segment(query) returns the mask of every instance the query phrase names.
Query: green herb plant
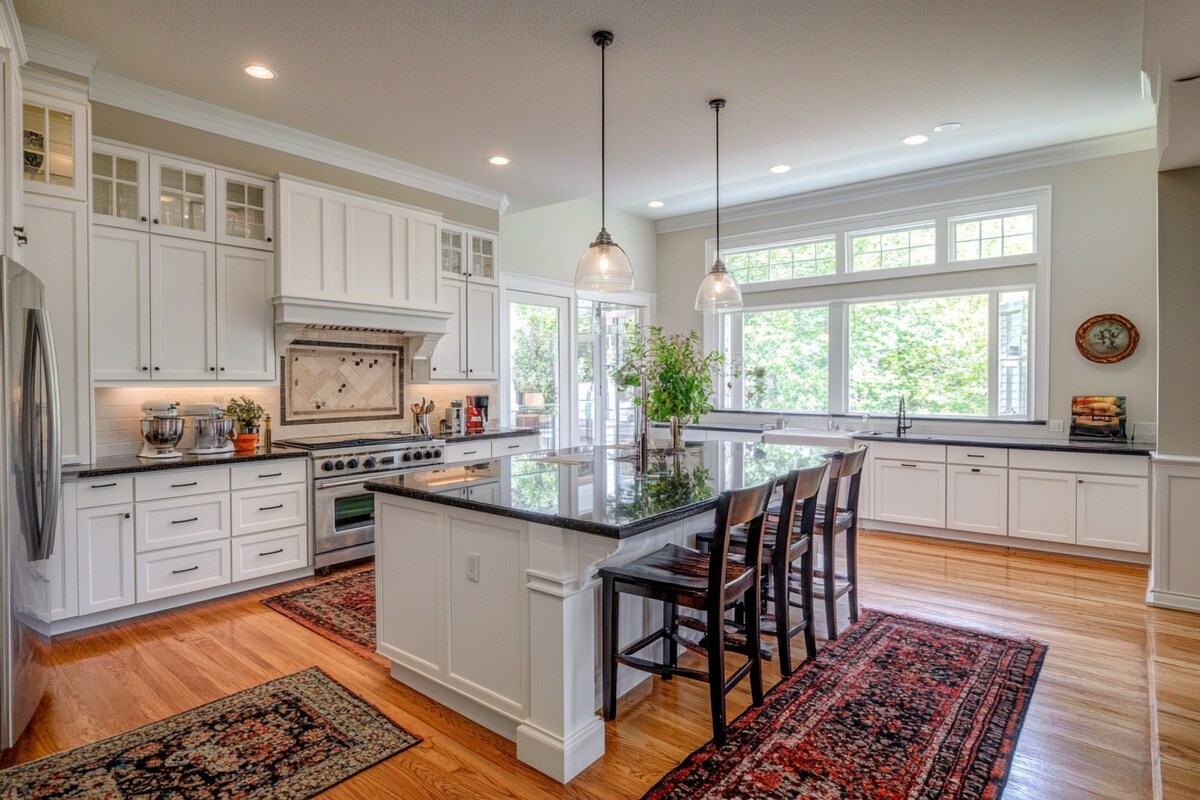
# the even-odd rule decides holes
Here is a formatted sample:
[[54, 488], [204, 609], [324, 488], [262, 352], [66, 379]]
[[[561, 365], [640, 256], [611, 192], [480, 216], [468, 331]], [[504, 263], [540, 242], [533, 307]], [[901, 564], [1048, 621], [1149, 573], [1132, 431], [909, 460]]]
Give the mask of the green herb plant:
[[660, 326], [639, 327], [631, 325], [626, 334], [624, 359], [612, 369], [611, 375], [618, 388], [622, 390], [645, 385], [646, 391], [632, 400], [635, 405], [642, 405], [644, 395], [647, 418], [661, 423], [677, 417], [681, 422], [699, 422], [700, 416], [713, 410], [710, 399], [715, 380], [721, 378], [726, 359], [723, 353], [714, 351], [706, 354], [702, 352], [699, 333], [691, 330], [687, 335], [665, 334]]
[[256, 432], [266, 412], [264, 408], [256, 402], [243, 395], [237, 398], [229, 400], [224, 411], [224, 416], [235, 420], [241, 433]]

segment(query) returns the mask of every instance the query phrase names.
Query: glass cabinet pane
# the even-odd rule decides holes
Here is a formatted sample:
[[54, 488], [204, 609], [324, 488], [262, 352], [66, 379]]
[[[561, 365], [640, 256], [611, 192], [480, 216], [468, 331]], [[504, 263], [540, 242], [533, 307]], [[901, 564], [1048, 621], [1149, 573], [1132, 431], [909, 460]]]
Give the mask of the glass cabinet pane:
[[145, 213], [140, 207], [139, 176], [138, 160], [94, 150], [92, 158], [93, 192], [93, 214], [115, 217], [136, 221]]
[[46, 108], [26, 103], [23, 107], [23, 169], [26, 180], [46, 183], [47, 153], [47, 135], [48, 121]]
[[116, 186], [116, 202], [114, 215], [126, 219], [135, 220], [139, 217], [138, 198], [138, 187], [136, 183], [118, 182]]
[[48, 153], [49, 173], [49, 181], [52, 185], [70, 187], [74, 185], [74, 160], [73, 133], [74, 115], [68, 112], [50, 110], [48, 114], [49, 130], [49, 149]]
[[245, 181], [224, 178], [225, 200], [225, 235], [245, 240], [266, 241], [266, 212], [264, 187]]
[[463, 233], [455, 231], [443, 230], [441, 236], [441, 268], [443, 272], [459, 275], [463, 275]]
[[138, 161], [135, 159], [120, 157], [115, 157], [114, 161], [115, 167], [115, 176], [118, 180], [136, 184], [139, 182], [138, 167]]
[[113, 185], [112, 181], [99, 176], [93, 176], [93, 213], [103, 215], [113, 215]]
[[495, 279], [494, 250], [494, 242], [490, 239], [479, 237], [472, 237], [472, 265], [471, 274], [491, 279]]

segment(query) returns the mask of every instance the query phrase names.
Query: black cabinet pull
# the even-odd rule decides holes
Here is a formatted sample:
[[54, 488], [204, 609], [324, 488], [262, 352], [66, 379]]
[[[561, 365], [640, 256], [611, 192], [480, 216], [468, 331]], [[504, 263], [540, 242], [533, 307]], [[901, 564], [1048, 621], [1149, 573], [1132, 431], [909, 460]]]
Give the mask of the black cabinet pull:
[[516, 444], [512, 445], [508, 445], [507, 448], [510, 449], [515, 449], [520, 447], [520, 445]]
[[258, 511], [263, 511], [280, 509], [284, 507], [283, 504], [272, 505], [274, 506], [260, 507]]
[[159, 224], [159, 220], [160, 219], [157, 218], [153, 219], [153, 224], [155, 224], [155, 225]]
[[177, 520], [173, 520], [170, 524], [183, 524], [198, 521], [198, 517], [193, 517], [187, 519]]
[[967, 454], [967, 457], [974, 458], [983, 458], [986, 457], [982, 454]]
[[159, 366], [155, 366], [154, 369], [154, 371], [160, 371], [160, 367]]
[[260, 552], [258, 556], [262, 557], [282, 553], [284, 548], [280, 548], [275, 550], [264, 552]]
[[463, 451], [463, 455], [473, 455], [478, 453], [478, 451], [477, 450], [473, 450], [471, 451]]
[[141, 369], [143, 371], [149, 371], [149, 367], [145, 366], [142, 366]]
[[172, 570], [172, 574], [180, 574], [198, 570], [200, 565], [196, 565], [188, 568]]
[[277, 473], [259, 474], [258, 477], [260, 478], [264, 478], [277, 477], [282, 476], [282, 472], [275, 472]]
[[210, 366], [209, 370], [212, 371], [216, 371], [216, 369], [214, 366]]
[[147, 216], [144, 216], [144, 215], [140, 217], [140, 221], [143, 222], [147, 222], [148, 220]]
[[172, 484], [170, 488], [180, 488], [197, 485], [196, 481], [191, 482], [178, 484]]
[[20, 245], [24, 245], [28, 243], [28, 237], [25, 232], [25, 228], [22, 226], [15, 226], [13, 228], [17, 244]]
[[267, 237], [265, 241], [269, 243], [273, 242], [273, 238], [271, 237]]
[[903, 467], [907, 467], [914, 468], [918, 465], [914, 464], [906, 463], [901, 463], [902, 468]]
[[978, 468], [971, 468], [971, 472], [974, 473], [979, 473], [982, 471]]
[[131, 518], [131, 514], [127, 512], [124, 514], [124, 518], [127, 519]]
[[96, 489], [103, 488], [113, 487], [117, 485], [116, 481], [108, 483], [100, 484], [91, 484], [90, 488]]

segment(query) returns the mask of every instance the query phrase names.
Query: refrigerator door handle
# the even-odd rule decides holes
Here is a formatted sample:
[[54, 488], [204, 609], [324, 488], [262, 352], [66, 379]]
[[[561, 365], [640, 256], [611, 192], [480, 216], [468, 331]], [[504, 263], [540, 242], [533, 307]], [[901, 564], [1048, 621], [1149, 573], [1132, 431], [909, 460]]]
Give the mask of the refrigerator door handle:
[[[43, 308], [27, 308], [22, 376], [22, 455], [25, 468], [34, 472], [24, 483], [26, 496], [21, 500], [27, 509], [26, 520], [34, 539], [31, 543], [30, 560], [42, 560], [50, 557], [53, 552], [61, 490], [61, 413], [55, 352], [48, 311]], [[35, 366], [41, 366], [45, 397], [44, 410], [46, 414], [46, 460], [42, 459], [38, 405], [36, 394], [37, 376]], [[40, 510], [37, 492], [37, 470], [45, 469]]]

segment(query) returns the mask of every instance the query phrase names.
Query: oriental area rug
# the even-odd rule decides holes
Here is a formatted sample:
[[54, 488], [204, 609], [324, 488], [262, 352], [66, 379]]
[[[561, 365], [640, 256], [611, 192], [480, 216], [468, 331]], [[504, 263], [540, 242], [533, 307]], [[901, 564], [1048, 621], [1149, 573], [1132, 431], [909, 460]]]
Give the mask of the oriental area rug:
[[955, 800], [998, 799], [1008, 775], [1014, 747], [1046, 650], [1045, 644], [956, 628], [878, 611], [864, 611], [860, 621], [769, 692], [761, 708], [751, 708], [731, 725], [727, 746], [706, 745], [692, 754], [645, 795], [648, 800], [716, 798], [795, 798], [895, 800], [918, 798]]
[[375, 569], [367, 569], [302, 589], [263, 599], [264, 604], [326, 638], [364, 657], [383, 663], [385, 659], [375, 653], [376, 643], [375, 612]]
[[305, 800], [421, 741], [315, 667], [237, 693], [189, 711], [92, 744], [0, 771], [0, 797], [4, 800], [117, 800], [123, 798], [171, 798], [175, 800], [251, 799]]

